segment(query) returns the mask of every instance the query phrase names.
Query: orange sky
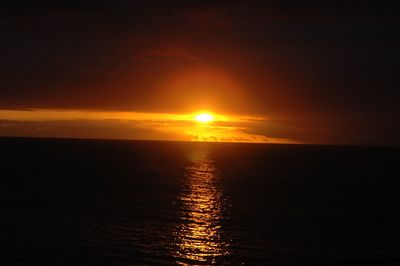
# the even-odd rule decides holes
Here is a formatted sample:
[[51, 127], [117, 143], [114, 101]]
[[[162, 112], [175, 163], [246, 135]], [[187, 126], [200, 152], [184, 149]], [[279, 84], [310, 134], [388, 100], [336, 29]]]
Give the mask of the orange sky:
[[[177, 71], [166, 76], [155, 85], [157, 94], [150, 99], [141, 100], [152, 110], [177, 110], [181, 112], [149, 112], [82, 109], [64, 108], [66, 109], [39, 108], [16, 110], [0, 109], [0, 136], [57, 137], [123, 139], [167, 140], [227, 142], [276, 143], [302, 143], [300, 140], [275, 134], [269, 135], [259, 129], [274, 126], [271, 119], [265, 115], [243, 114], [246, 110], [251, 110], [251, 100], [244, 85], [240, 83], [238, 78], [231, 75], [226, 71], [209, 65], [198, 64], [197, 66]], [[195, 119], [195, 115], [201, 112], [206, 112], [212, 114], [214, 119], [209, 123], [200, 123]], [[130, 85], [130, 81], [115, 78], [115, 91]], [[177, 56], [177, 51], [153, 52], [154, 56]], [[92, 97], [99, 98], [98, 94]]]
[[[387, 3], [370, 5], [356, 1], [296, 1], [290, 0], [268, 1], [71, 1], [58, 0], [3, 8], [0, 25], [3, 29], [0, 48], [3, 52], [0, 67], [0, 136], [17, 136], [197, 140], [392, 145], [400, 143], [400, 125], [398, 121], [400, 110], [399, 70], [400, 54], [398, 47], [400, 18]], [[208, 125], [199, 125], [184, 117], [201, 110], [206, 110], [229, 117], [229, 121], [218, 120]]]

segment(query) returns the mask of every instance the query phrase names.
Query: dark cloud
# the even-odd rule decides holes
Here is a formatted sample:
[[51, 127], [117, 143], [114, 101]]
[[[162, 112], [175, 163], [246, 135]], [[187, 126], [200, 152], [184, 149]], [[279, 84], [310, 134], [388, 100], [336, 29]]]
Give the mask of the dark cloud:
[[138, 53], [136, 59], [142, 61], [149, 61], [158, 60], [161, 58], [165, 58], [169, 60], [172, 59], [179, 60], [198, 61], [202, 59], [198, 57], [190, 52], [178, 47], [164, 47], [166, 48], [151, 49], [142, 53]]

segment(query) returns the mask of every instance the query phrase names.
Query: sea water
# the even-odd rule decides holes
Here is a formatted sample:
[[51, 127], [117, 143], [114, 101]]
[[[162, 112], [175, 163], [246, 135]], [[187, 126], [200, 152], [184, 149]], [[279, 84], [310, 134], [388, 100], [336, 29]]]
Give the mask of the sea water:
[[0, 143], [1, 175], [0, 265], [225, 265], [395, 265], [400, 262], [398, 247], [400, 234], [398, 213], [399, 207], [399, 148], [381, 147], [365, 147], [215, 143], [47, 139], [1, 138]]

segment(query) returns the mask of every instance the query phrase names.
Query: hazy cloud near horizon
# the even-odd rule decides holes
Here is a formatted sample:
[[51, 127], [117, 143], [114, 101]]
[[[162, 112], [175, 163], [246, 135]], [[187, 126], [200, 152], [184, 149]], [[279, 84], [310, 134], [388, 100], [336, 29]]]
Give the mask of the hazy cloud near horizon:
[[299, 140], [285, 139], [278, 136], [266, 136], [263, 134], [255, 134], [251, 124], [245, 122], [239, 123], [224, 123], [223, 126], [218, 123], [205, 127], [186, 121], [153, 121], [145, 120], [141, 121], [114, 119], [76, 119], [72, 120], [31, 121], [5, 120], [0, 120], [0, 136], [35, 137], [79, 138], [112, 139], [129, 139], [152, 140], [203, 141], [236, 142], [296, 143], [300, 142]]

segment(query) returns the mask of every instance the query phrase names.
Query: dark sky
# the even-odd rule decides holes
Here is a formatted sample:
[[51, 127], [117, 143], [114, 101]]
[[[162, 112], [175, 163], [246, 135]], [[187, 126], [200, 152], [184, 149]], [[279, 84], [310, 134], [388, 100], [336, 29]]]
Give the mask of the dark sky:
[[[377, 1], [373, 4], [367, 1], [168, 1], [70, 1], [60, 0], [4, 3], [0, 4], [1, 53], [0, 76], [0, 109], [16, 109], [37, 108], [153, 112], [191, 112], [196, 103], [206, 103], [222, 112], [268, 116], [293, 129], [274, 133], [286, 138], [303, 131], [304, 140], [319, 139], [335, 143], [399, 144], [400, 68], [400, 17], [393, 1]], [[182, 81], [177, 86], [173, 78], [194, 75], [201, 86]], [[260, 132], [272, 131], [267, 128], [259, 128]]]

